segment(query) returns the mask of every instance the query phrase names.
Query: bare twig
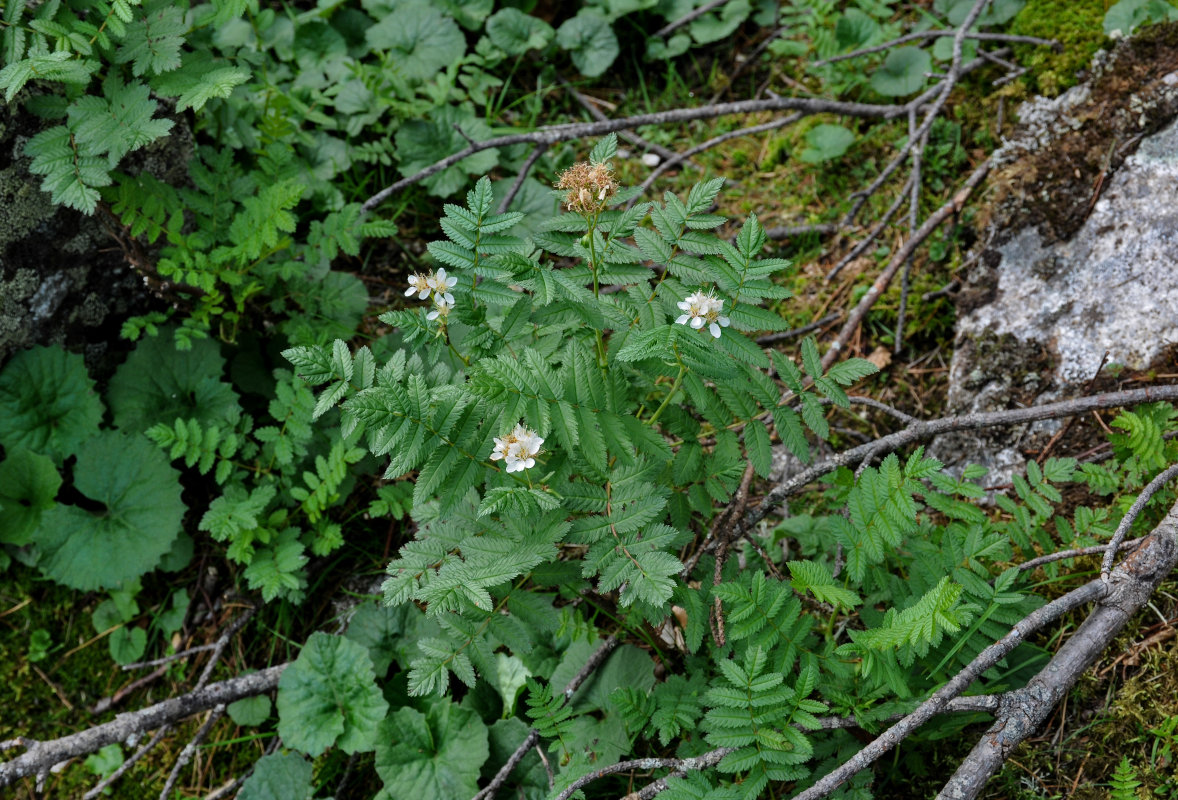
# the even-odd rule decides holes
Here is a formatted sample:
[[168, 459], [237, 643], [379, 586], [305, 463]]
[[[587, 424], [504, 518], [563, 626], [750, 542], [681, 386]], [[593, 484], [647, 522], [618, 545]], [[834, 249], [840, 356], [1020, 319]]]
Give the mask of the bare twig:
[[731, 90], [738, 78], [742, 76], [745, 70], [756, 64], [758, 59], [772, 43], [788, 30], [793, 29], [793, 25], [784, 25], [779, 27], [759, 43], [755, 49], [741, 62], [728, 78], [727, 86], [712, 96], [708, 103], [716, 103], [727, 92]]
[[824, 371], [834, 362], [870, 309], [887, 288], [895, 274], [915, 250], [942, 222], [960, 211], [970, 194], [986, 175], [991, 165], [988, 159], [978, 167], [952, 199], [931, 215], [894, 255], [888, 265], [868, 290], [849, 316], [838, 337], [824, 356], [822, 364]]
[[1152, 593], [1178, 562], [1178, 504], [1176, 504], [1137, 550], [1118, 566], [1109, 580], [1106, 576], [1095, 582], [1104, 589], [1094, 609], [1077, 631], [1068, 638], [1051, 660], [1026, 686], [1005, 696], [994, 724], [980, 739], [939, 794], [939, 799], [970, 800], [978, 796], [989, 779], [1001, 766], [1013, 749], [1038, 729], [1058, 703], [1134, 615], [1147, 604]]
[[[731, 131], [719, 135], [663, 160], [640, 185], [641, 192], [646, 192], [661, 175], [670, 169], [698, 154], [732, 139], [778, 129], [795, 122], [805, 116], [800, 112], [796, 112], [769, 122]], [[629, 202], [631, 206], [636, 200], [638, 195]]]
[[840, 231], [840, 224], [833, 223], [817, 223], [805, 225], [781, 226], [771, 227], [764, 230], [765, 236], [771, 240], [779, 240], [803, 235], [816, 234], [828, 235]]
[[[651, 142], [631, 130], [618, 131], [619, 137], [633, 145], [647, 151], [655, 153], [663, 159], [675, 158], [675, 151], [657, 143]], [[602, 112], [595, 102], [595, 98], [579, 91], [570, 83], [562, 77], [561, 82], [572, 94], [574, 98], [598, 122], [606, 121], [608, 117]]]
[[[539, 731], [533, 727], [526, 737], [492, 779], [488, 785], [474, 796], [473, 800], [491, 800], [515, 768], [528, 752], [539, 740]], [[610, 636], [603, 641], [573, 678], [569, 682], [563, 690], [564, 701], [566, 704], [581, 685], [604, 661], [618, 644], [617, 636]]]
[[[363, 204], [362, 211], [369, 212], [391, 195], [423, 180], [483, 150], [525, 143], [552, 145], [561, 142], [626, 130], [646, 125], [666, 125], [730, 115], [775, 111], [800, 111], [806, 114], [830, 113], [853, 117], [892, 119], [906, 115], [908, 104], [877, 104], [835, 101], [819, 98], [774, 97], [765, 99], [730, 102], [695, 108], [684, 108], [587, 123], [570, 123], [543, 127], [533, 131], [503, 135], [475, 143], [400, 180], [376, 193]], [[924, 94], [909, 103], [924, 102]]]
[[222, 703], [213, 708], [208, 717], [198, 730], [190, 742], [186, 744], [177, 758], [161, 792], [159, 800], [167, 800], [179, 778], [180, 773], [191, 760], [197, 749], [207, 736], [213, 726], [225, 714], [225, 707]]
[[908, 197], [915, 178], [911, 174], [889, 207], [864, 239], [857, 243], [825, 276], [825, 280], [829, 281], [834, 279], [841, 272], [843, 268], [864, 253], [880, 235], [903, 204], [904, 200]]
[[[822, 66], [887, 50], [895, 46], [913, 41], [952, 36], [956, 34], [955, 30], [930, 30], [911, 33], [881, 44], [814, 62], [813, 66]], [[967, 32], [963, 38], [979, 41], [994, 41], [1010, 44], [1029, 44], [1049, 46], [1058, 52], [1063, 48], [1058, 40], [998, 33], [974, 32]]]
[[942, 713], [952, 699], [960, 695], [983, 673], [1003, 659], [1031, 634], [1066, 613], [1105, 596], [1108, 587], [1099, 580], [1095, 580], [1039, 608], [1015, 625], [1007, 635], [984, 650], [965, 667], [912, 712], [891, 727], [852, 757], [814, 783], [811, 787], [796, 795], [792, 800], [817, 800], [828, 795], [859, 771], [869, 766], [935, 716]]
[[171, 730], [171, 724], [165, 724], [154, 733], [149, 741], [137, 748], [135, 752], [123, 761], [115, 771], [101, 780], [82, 796], [82, 800], [93, 800], [101, 795], [106, 788], [115, 782], [161, 741]]
[[[1068, 431], [1076, 418], [1070, 416], [1042, 449], [1036, 459], [1036, 463], [1043, 465], [1049, 453]], [[1096, 369], [1084, 388], [1083, 393], [1089, 392], [1092, 388], [1104, 367], [1109, 356], [1109, 351], [1105, 350]]]
[[833, 312], [818, 320], [797, 328], [782, 332], [768, 334], [757, 338], [757, 344], [763, 346], [797, 337], [821, 328], [841, 318], [842, 312]]
[[[922, 189], [922, 166], [923, 154], [928, 142], [928, 130], [912, 151], [912, 163], [909, 214], [909, 239], [914, 238], [918, 225], [919, 208]], [[908, 296], [910, 289], [910, 275], [914, 258], [914, 250], [909, 252], [901, 277], [901, 292], [894, 338], [894, 354], [898, 356], [902, 350], [904, 328]], [[909, 117], [910, 137], [916, 133], [916, 116], [914, 110]]]
[[692, 11], [667, 24], [653, 33], [651, 37], [663, 37], [683, 26], [690, 23], [704, 14], [724, 4], [728, 0], [710, 0]]
[[498, 215], [505, 213], [523, 185], [524, 181], [536, 162], [544, 153], [548, 149], [549, 145], [541, 143], [534, 146], [528, 157], [525, 161], [507, 193], [501, 201], [497, 210]]
[[[1019, 572], [1028, 571], [1056, 561], [1079, 557], [1102, 554], [1108, 549], [1107, 543], [1088, 547], [1072, 549], [1049, 554], [1031, 559], [1018, 565]], [[1121, 542], [1118, 548], [1120, 550], [1127, 550], [1135, 548], [1143, 541], [1144, 537]]]
[[1161, 488], [1178, 474], [1178, 464], [1174, 464], [1159, 474], [1143, 489], [1121, 521], [1108, 544], [1102, 560], [1101, 576], [1105, 583], [1109, 581], [1114, 559], [1117, 552], [1128, 531], [1152, 498]]
[[1037, 406], [990, 412], [978, 412], [914, 423], [901, 430], [836, 454], [779, 483], [765, 496], [760, 504], [746, 513], [741, 525], [743, 530], [749, 530], [785, 500], [819, 478], [840, 467], [858, 463], [865, 455], [881, 445], [888, 452], [950, 432], [1021, 424], [1047, 419], [1055, 419], [1099, 409], [1136, 405], [1149, 402], [1178, 400], [1178, 385], [1166, 385], [1089, 396]]
[[24, 754], [0, 764], [0, 788], [10, 785], [16, 780], [30, 775], [43, 774], [56, 764], [71, 758], [92, 753], [111, 743], [118, 742], [224, 704], [272, 691], [288, 664], [284, 663], [247, 675], [216, 683], [137, 711], [119, 714], [114, 720], [65, 737], [30, 745]]

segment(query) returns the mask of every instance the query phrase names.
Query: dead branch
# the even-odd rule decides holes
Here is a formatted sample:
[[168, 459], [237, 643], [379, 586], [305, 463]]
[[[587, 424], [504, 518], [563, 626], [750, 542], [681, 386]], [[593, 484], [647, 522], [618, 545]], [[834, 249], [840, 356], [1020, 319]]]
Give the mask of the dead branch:
[[111, 743], [124, 741], [220, 705], [274, 690], [282, 673], [289, 664], [284, 663], [247, 675], [212, 684], [176, 698], [172, 698], [140, 710], [119, 714], [114, 720], [62, 738], [41, 742], [25, 740], [26, 753], [0, 764], [0, 789], [26, 776], [45, 774], [51, 767], [68, 759], [92, 753]]
[[757, 344], [763, 346], [797, 337], [818, 329], [841, 318], [842, 312], [833, 312], [818, 320], [797, 328], [782, 332], [765, 335], [757, 338]]
[[1137, 405], [1148, 402], [1178, 400], [1178, 385], [1166, 385], [1094, 395], [1036, 406], [991, 412], [978, 412], [914, 423], [901, 430], [836, 454], [821, 462], [776, 485], [757, 506], [749, 511], [741, 522], [742, 530], [749, 530], [785, 500], [819, 478], [840, 467], [856, 464], [869, 453], [881, 447], [888, 452], [951, 432], [1021, 424], [1047, 419], [1055, 419], [1100, 409]]
[[[491, 800], [510, 774], [528, 752], [539, 740], [539, 731], [533, 727], [524, 740], [495, 775], [487, 786], [476, 794], [472, 800]], [[564, 702], [568, 703], [579, 687], [605, 660], [618, 644], [617, 636], [610, 636], [603, 641], [573, 678], [569, 682], [563, 690]]]
[[1101, 576], [1105, 583], [1109, 581], [1114, 559], [1117, 552], [1129, 529], [1139, 516], [1149, 501], [1160, 488], [1178, 475], [1178, 464], [1174, 464], [1159, 474], [1143, 489], [1121, 521], [1108, 544], [1102, 560]]
[[1145, 606], [1154, 590], [1178, 563], [1178, 506], [1177, 502], [1138, 550], [1124, 560], [1109, 577], [1098, 582], [1107, 588], [1093, 611], [1050, 661], [1024, 688], [1011, 692], [1004, 698], [994, 724], [982, 737], [938, 795], [947, 800], [969, 800], [978, 796], [988, 780], [1001, 766], [1016, 746], [1037, 730], [1058, 703], [1137, 612]]
[[923, 104], [927, 98], [927, 93], [905, 104], [876, 104], [838, 101], [816, 98], [780, 97], [723, 103], [695, 108], [684, 108], [587, 123], [569, 123], [542, 127], [534, 131], [504, 135], [471, 144], [459, 151], [379, 191], [361, 206], [366, 214], [391, 195], [423, 180], [483, 150], [524, 143], [553, 145], [560, 142], [602, 135], [647, 125], [666, 125], [730, 115], [775, 111], [799, 111], [808, 115], [828, 113], [846, 116], [889, 120], [905, 116], [910, 104]]
[[527, 176], [538, 159], [545, 153], [550, 145], [544, 144], [537, 144], [533, 148], [520, 170], [508, 191], [499, 205], [496, 213], [501, 214], [505, 213], [520, 190]]
[[653, 33], [651, 37], [662, 37], [693, 21], [704, 14], [727, 2], [727, 0], [710, 0], [692, 11], [667, 24]]
[[[951, 36], [955, 35], [956, 30], [930, 30], [910, 33], [879, 45], [866, 48], [814, 62], [813, 66], [817, 67], [884, 51], [896, 46], [910, 42]], [[1062, 45], [1058, 40], [999, 33], [967, 32], [963, 38], [978, 41], [994, 41], [1009, 44], [1021, 43], [1048, 46], [1058, 52], [1062, 50]]]
[[897, 252], [851, 313], [836, 340], [823, 357], [822, 364], [824, 371], [836, 360], [870, 309], [887, 288], [897, 272], [915, 250], [943, 222], [960, 211], [968, 197], [989, 171], [991, 161], [987, 160], [974, 170], [961, 189], [944, 205], [930, 216]]

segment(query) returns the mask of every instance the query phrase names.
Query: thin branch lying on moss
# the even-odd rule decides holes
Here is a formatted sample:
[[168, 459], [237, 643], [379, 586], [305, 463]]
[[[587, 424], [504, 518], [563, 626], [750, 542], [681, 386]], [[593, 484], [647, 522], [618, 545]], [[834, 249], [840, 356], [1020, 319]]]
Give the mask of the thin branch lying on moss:
[[989, 171], [991, 161], [987, 160], [976, 169], [958, 192], [944, 205], [930, 216], [893, 256], [889, 263], [867, 291], [851, 313], [836, 340], [823, 357], [822, 366], [825, 371], [836, 360], [870, 309], [887, 288], [897, 272], [907, 261], [910, 255], [948, 218], [960, 212], [969, 196]]
[[842, 312], [833, 312], [820, 319], [800, 327], [786, 331], [760, 336], [756, 341], [758, 345], [765, 346], [797, 337], [821, 328], [826, 325], [836, 321], [842, 317]]
[[1134, 615], [1148, 604], [1151, 595], [1178, 563], [1178, 506], [1177, 502], [1140, 547], [1111, 573], [1097, 581], [1105, 590], [1095, 607], [1076, 632], [1069, 637], [1048, 663], [1024, 688], [1010, 692], [1003, 700], [997, 718], [943, 788], [937, 797], [964, 800], [975, 799], [1015, 748], [1038, 729], [1079, 678], [1095, 661]]
[[[935, 38], [942, 38], [955, 35], [956, 30], [930, 30], [910, 33], [884, 43], [824, 59], [813, 63], [815, 67], [826, 65], [884, 51], [898, 45]], [[971, 31], [966, 33], [964, 39], [979, 41], [992, 41], [1010, 44], [1029, 44], [1050, 47], [1057, 52], [1062, 51], [1062, 44], [1057, 40], [1029, 36]]]
[[561, 142], [603, 135], [647, 125], [665, 125], [742, 114], [776, 111], [798, 111], [808, 115], [827, 113], [851, 117], [889, 120], [905, 116], [910, 104], [923, 104], [927, 98], [922, 95], [906, 104], [878, 104], [834, 101], [820, 98], [779, 97], [756, 100], [730, 102], [694, 108], [684, 108], [587, 123], [569, 123], [543, 127], [533, 131], [503, 135], [472, 144], [398, 181], [376, 193], [362, 205], [362, 212], [369, 212], [391, 195], [456, 164], [474, 154], [489, 149], [527, 143], [552, 145]]
[[549, 145], [541, 143], [534, 146], [528, 157], [524, 162], [510, 188], [501, 201], [497, 209], [498, 214], [505, 213], [514, 199], [521, 189], [526, 178], [537, 161], [548, 149]]
[[[533, 727], [521, 743], [484, 789], [479, 791], [472, 800], [491, 800], [515, 768], [528, 752], [539, 740], [539, 731]], [[579, 687], [605, 660], [618, 644], [618, 638], [611, 635], [602, 642], [577, 673], [568, 683], [562, 692], [565, 703], [569, 702]]]
[[787, 498], [797, 493], [814, 481], [840, 467], [858, 463], [869, 453], [882, 446], [886, 453], [951, 432], [1014, 425], [1087, 413], [1094, 410], [1137, 405], [1150, 402], [1178, 400], [1178, 384], [1153, 387], [1092, 395], [1043, 405], [992, 412], [978, 412], [913, 423], [901, 430], [838, 453], [779, 483], [768, 492], [759, 505], [749, 511], [741, 522], [742, 530], [750, 530]]
[[0, 789], [26, 776], [44, 774], [55, 765], [72, 758], [96, 752], [106, 745], [126, 740], [224, 704], [274, 690], [288, 662], [250, 674], [211, 684], [202, 688], [133, 712], [120, 713], [114, 720], [62, 738], [41, 742], [26, 740], [26, 753], [0, 764]]

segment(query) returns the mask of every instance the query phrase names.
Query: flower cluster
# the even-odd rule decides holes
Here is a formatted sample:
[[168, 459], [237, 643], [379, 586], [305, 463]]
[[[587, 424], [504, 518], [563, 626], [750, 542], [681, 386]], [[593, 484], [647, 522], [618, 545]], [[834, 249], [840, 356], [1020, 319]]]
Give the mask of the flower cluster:
[[592, 164], [581, 162], [573, 165], [561, 173], [555, 187], [566, 192], [565, 203], [569, 210], [578, 213], [592, 215], [602, 210], [606, 205], [608, 199], [617, 193], [619, 187], [613, 175], [611, 166], [607, 163]]
[[685, 312], [674, 321], [678, 324], [687, 324], [697, 330], [702, 329], [706, 323], [711, 334], [715, 338], [721, 338], [721, 327], [728, 327], [731, 319], [720, 314], [724, 301], [713, 296], [710, 292], [706, 294], [697, 291], [678, 303], [678, 308]]
[[457, 284], [457, 277], [448, 276], [444, 268], [440, 268], [435, 272], [431, 272], [426, 275], [415, 273], [408, 278], [409, 287], [405, 293], [406, 297], [416, 294], [420, 300], [428, 299], [432, 292], [434, 299], [435, 309], [427, 314], [428, 319], [433, 320], [440, 317], [445, 318], [456, 301], [450, 290]]
[[535, 466], [534, 456], [540, 452], [540, 446], [545, 440], [522, 424], [517, 424], [512, 431], [502, 438], [494, 437], [495, 447], [490, 456], [491, 460], [505, 460], [506, 470], [509, 473], [521, 471]]

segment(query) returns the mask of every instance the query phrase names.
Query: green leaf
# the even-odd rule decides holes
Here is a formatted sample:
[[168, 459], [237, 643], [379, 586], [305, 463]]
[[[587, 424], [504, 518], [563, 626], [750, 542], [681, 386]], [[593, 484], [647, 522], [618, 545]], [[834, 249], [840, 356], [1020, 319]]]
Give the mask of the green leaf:
[[188, 28], [184, 18], [184, 11], [178, 6], [156, 4], [149, 8], [135, 9], [135, 19], [126, 27], [126, 33], [120, 46], [114, 53], [114, 62], [118, 64], [133, 62], [132, 71], [136, 77], [149, 73], [158, 75], [178, 68], [181, 63], [180, 51]]
[[90, 82], [92, 73], [99, 67], [98, 62], [80, 59], [68, 51], [60, 51], [52, 53], [38, 54], [9, 64], [0, 71], [0, 88], [5, 89], [5, 102], [9, 104], [29, 80], [41, 80], [56, 81], [78, 85], [84, 85]]
[[74, 484], [78, 492], [104, 508], [96, 512], [75, 506], [58, 505], [44, 512], [34, 539], [42, 555], [37, 565], [47, 577], [73, 588], [87, 590], [118, 585], [151, 571], [170, 548], [179, 533], [185, 508], [180, 496], [179, 473], [168, 465], [166, 456], [144, 438], [105, 431], [85, 443], [79, 450], [74, 470]]
[[269, 719], [272, 709], [272, 703], [269, 697], [264, 695], [254, 697], [244, 698], [228, 705], [226, 710], [235, 724], [245, 727], [254, 727], [262, 725]]
[[769, 477], [772, 466], [772, 448], [769, 433], [764, 423], [759, 420], [751, 420], [745, 427], [745, 446], [749, 459], [758, 475], [765, 478]]
[[87, 374], [82, 356], [69, 353], [58, 347], [37, 347], [16, 353], [0, 373], [0, 443], [6, 448], [23, 448], [49, 456], [59, 462], [67, 456], [76, 452], [81, 444], [96, 433], [103, 414], [103, 406], [94, 389], [94, 383]]
[[238, 796], [239, 800], [311, 800], [314, 793], [314, 786], [312, 782], [313, 766], [307, 759], [296, 753], [274, 753], [262, 757], [257, 763], [252, 773], [243, 784]]
[[480, 770], [489, 753], [488, 730], [475, 712], [459, 706], [445, 698], [433, 701], [424, 713], [409, 707], [397, 709], [380, 725], [375, 764], [377, 773], [384, 782], [386, 792], [394, 799], [459, 798], [471, 797], [477, 792]]
[[389, 708], [376, 685], [372, 663], [365, 648], [360, 644], [344, 638], [316, 631], [307, 641], [295, 662], [284, 671], [280, 679], [277, 703], [279, 717], [278, 732], [288, 746], [299, 749], [314, 757], [319, 755], [334, 744], [348, 754], [372, 750], [376, 741], [377, 727]]
[[492, 44], [510, 55], [521, 55], [530, 50], [542, 50], [551, 42], [555, 34], [553, 28], [543, 20], [511, 7], [501, 9], [489, 18], [486, 23], [486, 32]]
[[862, 10], [855, 8], [849, 8], [838, 20], [835, 27], [835, 39], [839, 49], [844, 51], [857, 49], [867, 44], [880, 33], [881, 27], [877, 21]]
[[620, 48], [618, 41], [607, 19], [594, 11], [583, 11], [577, 15], [565, 21], [556, 32], [556, 43], [564, 50], [569, 51], [574, 64], [581, 73], [587, 77], [597, 77], [603, 74], [613, 63], [619, 54]]
[[855, 136], [853, 132], [841, 125], [821, 124], [809, 130], [805, 135], [805, 140], [809, 146], [801, 153], [800, 158], [804, 163], [820, 163], [834, 159], [843, 155], [855, 140]]
[[216, 341], [208, 339], [194, 341], [190, 350], [177, 350], [172, 335], [163, 334], [142, 340], [113, 377], [107, 394], [116, 425], [126, 431], [141, 432], [158, 423], [172, 424], [177, 418], [194, 419], [203, 426], [220, 425], [237, 420], [241, 412], [236, 393], [228, 383], [222, 380], [224, 361]]
[[404, 606], [387, 606], [378, 602], [361, 604], [353, 616], [346, 633], [347, 638], [364, 646], [367, 650], [373, 664], [376, 677], [383, 678], [386, 674], [399, 645], [398, 640], [404, 629], [407, 611]]
[[6, 460], [0, 463], [0, 543], [21, 546], [30, 542], [45, 510], [53, 507], [55, 498], [62, 481], [50, 458], [19, 448], [9, 448]]
[[112, 632], [108, 640], [108, 649], [113, 660], [120, 665], [126, 665], [138, 661], [146, 650], [146, 631], [139, 627], [129, 627], [123, 626]]
[[207, 51], [184, 53], [181, 67], [151, 80], [152, 87], [159, 95], [177, 98], [176, 111], [182, 111], [190, 108], [198, 112], [213, 98], [228, 98], [236, 87], [249, 80], [252, 73], [245, 67], [214, 58]]
[[1118, 30], [1123, 36], [1127, 36], [1141, 24], [1153, 24], [1178, 19], [1178, 9], [1164, 0], [1121, 0], [1106, 11], [1103, 22], [1103, 30], [1106, 35]]
[[890, 52], [883, 65], [873, 73], [870, 79], [871, 86], [880, 94], [891, 97], [905, 96], [918, 91], [924, 86], [927, 74], [932, 68], [932, 59], [928, 52], [916, 47], [901, 47]]
[[453, 20], [425, 2], [412, 0], [398, 5], [390, 13], [365, 32], [365, 39], [374, 50], [386, 52], [387, 69], [414, 82], [425, 81], [444, 71], [448, 66], [461, 60], [466, 50], [466, 40], [460, 28]]

